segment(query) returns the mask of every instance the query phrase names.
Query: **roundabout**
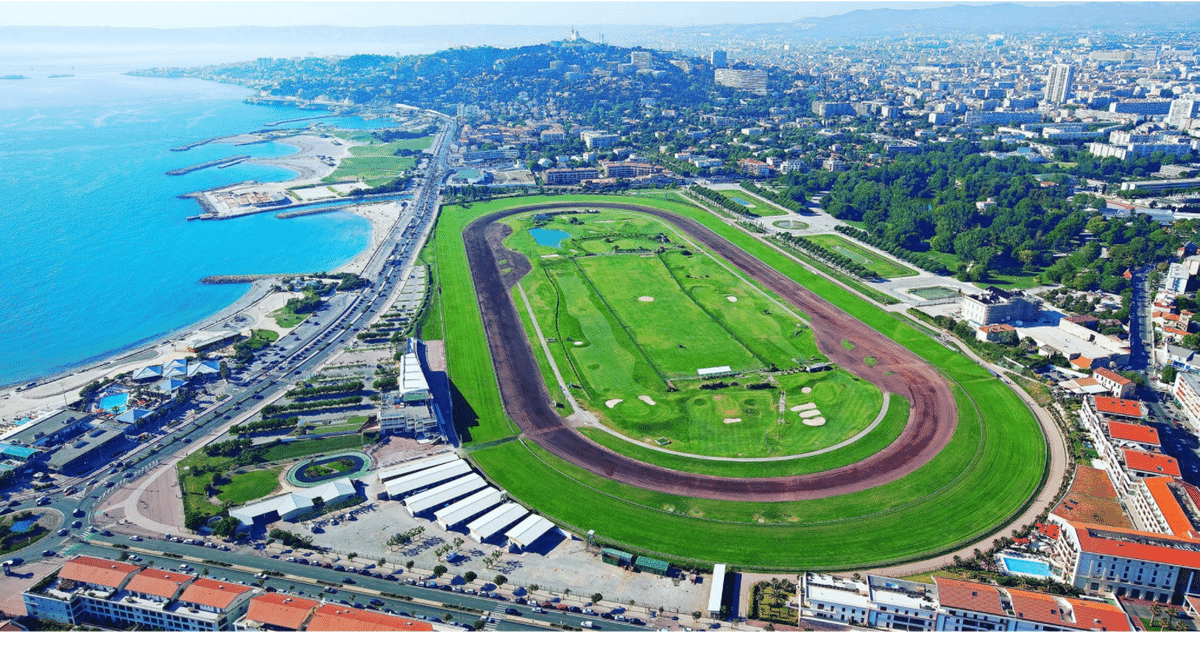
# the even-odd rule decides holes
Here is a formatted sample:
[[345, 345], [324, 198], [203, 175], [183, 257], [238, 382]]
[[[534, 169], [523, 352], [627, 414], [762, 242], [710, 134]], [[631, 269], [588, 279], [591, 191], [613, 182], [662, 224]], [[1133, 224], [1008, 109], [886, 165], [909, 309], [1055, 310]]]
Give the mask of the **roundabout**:
[[372, 465], [372, 459], [364, 453], [356, 452], [344, 452], [336, 454], [322, 456], [295, 464], [287, 472], [287, 481], [294, 486], [305, 488], [314, 486], [340, 478], [356, 478], [367, 473]]
[[[578, 533], [594, 529], [600, 538], [677, 559], [725, 562], [776, 569], [861, 567], [928, 557], [996, 531], [1018, 514], [1043, 481], [1047, 448], [1032, 414], [1011, 391], [986, 371], [894, 317], [862, 301], [692, 205], [645, 199], [524, 199], [443, 212], [439, 237], [463, 235], [462, 254], [449, 246], [437, 246], [439, 278], [446, 281], [450, 267], [469, 271], [500, 402], [525, 439], [479, 447], [470, 457], [492, 480], [523, 502]], [[501, 223], [532, 212], [568, 208], [574, 203], [600, 209], [607, 217], [620, 210], [656, 217], [686, 244], [685, 252], [701, 252], [730, 267], [748, 283], [803, 313], [821, 354], [855, 378], [871, 384], [908, 408], [905, 421], [878, 428], [882, 435], [813, 459], [747, 463], [678, 457], [574, 428], [556, 411], [538, 362], [513, 299], [514, 286], [549, 260], [507, 248], [508, 227]], [[463, 380], [464, 339], [455, 339], [455, 325], [446, 326], [450, 380]], [[824, 405], [817, 411], [836, 419], [838, 411]], [[468, 402], [481, 391], [462, 390]], [[635, 391], [625, 401], [639, 401]]]

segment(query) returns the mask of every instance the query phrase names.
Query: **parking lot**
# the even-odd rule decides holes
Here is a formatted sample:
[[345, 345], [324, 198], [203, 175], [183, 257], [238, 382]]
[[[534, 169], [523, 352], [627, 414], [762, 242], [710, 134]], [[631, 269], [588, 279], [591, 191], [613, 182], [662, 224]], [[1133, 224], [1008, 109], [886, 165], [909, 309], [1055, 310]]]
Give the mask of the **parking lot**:
[[[442, 563], [450, 570], [448, 575], [461, 575], [469, 570], [486, 579], [501, 573], [517, 585], [537, 584], [543, 590], [583, 597], [599, 592], [607, 599], [620, 602], [635, 598], [639, 607], [662, 608], [687, 614], [706, 608], [709, 590], [707, 577], [700, 584], [688, 579], [670, 579], [647, 573], [635, 573], [602, 563], [597, 554], [587, 552], [585, 542], [570, 537], [554, 540], [555, 535], [547, 535], [538, 552], [518, 554], [505, 552], [490, 569], [483, 562], [501, 548], [491, 544], [478, 544], [461, 532], [447, 532], [431, 521], [410, 516], [398, 501], [371, 501], [365, 505], [377, 505], [376, 509], [359, 509], [353, 520], [343, 519], [336, 525], [327, 524], [314, 533], [306, 525], [283, 523], [273, 525], [300, 535], [311, 535], [315, 544], [326, 546], [342, 555], [355, 553], [359, 559], [375, 562], [382, 558], [399, 566], [412, 559], [416, 568], [430, 570]], [[408, 546], [392, 548], [386, 545], [389, 536], [419, 527], [425, 528], [423, 534]], [[457, 551], [462, 557], [452, 562], [439, 561], [435, 550], [445, 544], [452, 543], [457, 537], [465, 541]]]

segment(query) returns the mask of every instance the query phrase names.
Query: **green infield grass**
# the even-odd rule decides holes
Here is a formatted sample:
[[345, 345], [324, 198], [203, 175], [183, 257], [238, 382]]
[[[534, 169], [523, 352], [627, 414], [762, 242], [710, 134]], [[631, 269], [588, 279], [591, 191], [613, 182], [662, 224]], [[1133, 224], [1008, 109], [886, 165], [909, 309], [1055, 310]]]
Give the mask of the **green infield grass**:
[[885, 279], [914, 276], [920, 274], [915, 270], [904, 266], [873, 251], [864, 248], [837, 235], [827, 234], [805, 236], [814, 243], [838, 253], [863, 266], [873, 270]]
[[[576, 217], [576, 224], [557, 219], [541, 226], [571, 234], [556, 251], [570, 251], [602, 234], [609, 240], [633, 239], [671, 248], [655, 254], [632, 253], [567, 259], [561, 254], [546, 254], [525, 231], [530, 219], [508, 219], [514, 230], [505, 244], [528, 254], [535, 267], [522, 283], [564, 380], [579, 386], [573, 394], [610, 426], [639, 439], [670, 439], [673, 450], [716, 456], [765, 457], [804, 453], [832, 445], [863, 429], [878, 413], [883, 399], [877, 387], [843, 372], [819, 376], [769, 376], [760, 372], [770, 367], [787, 368], [823, 358], [798, 315], [775, 303], [712, 258], [683, 247], [673, 230], [648, 216], [602, 213]], [[700, 389], [696, 369], [726, 365], [744, 373], [739, 379], [762, 389], [748, 390], [731, 382], [716, 390]], [[808, 427], [787, 407], [816, 402], [828, 416], [826, 426]], [[529, 335], [551, 395], [560, 393], [534, 335]], [[813, 390], [811, 398], [800, 396], [803, 386]]]
[[887, 413], [879, 424], [860, 439], [846, 446], [814, 456], [788, 460], [747, 462], [701, 459], [669, 454], [657, 449], [636, 445], [598, 429], [584, 428], [579, 430], [588, 438], [623, 455], [659, 466], [691, 473], [731, 477], [769, 477], [803, 475], [841, 467], [866, 458], [882, 450], [894, 441], [903, 430], [908, 421], [909, 407], [905, 397], [892, 395]]
[[218, 498], [221, 502], [230, 501], [236, 504], [244, 504], [269, 495], [280, 487], [279, 476], [282, 469], [257, 470], [235, 475], [229, 478], [228, 484], [220, 485]]
[[[328, 183], [362, 180], [372, 187], [394, 180], [413, 168], [415, 164], [415, 159], [411, 157], [379, 156], [364, 156], [344, 158], [334, 172], [321, 181]], [[377, 146], [357, 146], [361, 148], [374, 148]]]
[[775, 216], [789, 214], [787, 211], [781, 209], [775, 205], [755, 195], [739, 188], [730, 190], [714, 190], [720, 195], [731, 202], [738, 203], [737, 199], [744, 201], [751, 214], [758, 217]]

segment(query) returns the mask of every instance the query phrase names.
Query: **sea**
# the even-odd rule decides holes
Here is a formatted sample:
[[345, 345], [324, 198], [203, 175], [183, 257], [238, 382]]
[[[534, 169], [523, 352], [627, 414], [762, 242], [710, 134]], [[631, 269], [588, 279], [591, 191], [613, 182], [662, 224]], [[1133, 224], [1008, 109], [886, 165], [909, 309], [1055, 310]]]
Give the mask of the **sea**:
[[[0, 385], [20, 384], [120, 353], [194, 323], [235, 302], [250, 285], [202, 285], [200, 280], [207, 275], [317, 271], [337, 268], [369, 245], [370, 225], [365, 219], [345, 211], [282, 220], [269, 213], [220, 221], [186, 221], [202, 212], [195, 200], [178, 198], [181, 194], [246, 181], [282, 181], [295, 176], [289, 169], [249, 164], [206, 169], [175, 177], [164, 174], [169, 170], [234, 155], [282, 156], [296, 149], [276, 142], [242, 146], [216, 143], [174, 153], [171, 149], [207, 138], [249, 132], [281, 120], [312, 118], [321, 112], [242, 103], [252, 90], [195, 79], [131, 77], [120, 64], [106, 61], [97, 66], [36, 63], [18, 70], [29, 78], [0, 81]], [[302, 127], [311, 122], [325, 122], [352, 129], [388, 126], [388, 121], [341, 118], [295, 122], [284, 127]]]

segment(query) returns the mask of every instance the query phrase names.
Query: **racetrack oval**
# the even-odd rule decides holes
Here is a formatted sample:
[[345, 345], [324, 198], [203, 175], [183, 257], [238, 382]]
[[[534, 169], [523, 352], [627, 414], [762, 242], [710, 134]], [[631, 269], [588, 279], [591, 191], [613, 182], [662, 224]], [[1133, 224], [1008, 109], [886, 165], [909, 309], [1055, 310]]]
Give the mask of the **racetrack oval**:
[[[911, 405], [909, 421], [898, 439], [876, 455], [840, 468], [800, 476], [751, 478], [718, 477], [671, 470], [628, 458], [589, 440], [566, 424], [552, 406], [510, 290], [531, 268], [527, 257], [503, 247], [502, 242], [511, 229], [497, 222], [513, 215], [564, 207], [563, 202], [515, 206], [486, 214], [470, 224], [462, 235], [504, 408], [526, 436], [565, 461], [621, 483], [670, 494], [720, 500], [773, 502], [815, 499], [863, 491], [902, 478], [932, 460], [948, 443], [958, 422], [954, 399], [945, 378], [932, 366], [908, 350], [809, 291], [694, 220], [667, 211], [631, 204], [592, 202], [588, 206], [630, 211], [653, 216], [675, 227], [733, 265], [780, 298], [809, 315], [819, 349], [835, 363], [886, 391], [906, 396]], [[863, 362], [868, 355], [878, 361], [870, 367]], [[501, 273], [500, 260], [506, 260], [507, 273]]]

